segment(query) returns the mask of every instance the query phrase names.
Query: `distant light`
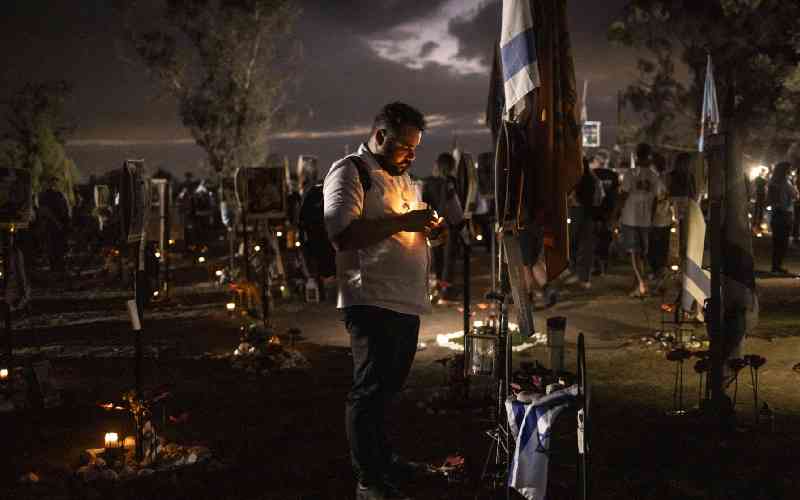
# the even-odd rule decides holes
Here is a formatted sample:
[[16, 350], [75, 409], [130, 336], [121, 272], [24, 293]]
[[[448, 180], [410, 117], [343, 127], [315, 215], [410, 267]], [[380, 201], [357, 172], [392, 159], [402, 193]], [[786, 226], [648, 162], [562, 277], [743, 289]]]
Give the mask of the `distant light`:
[[221, 277], [223, 275], [223, 271], [221, 270], [217, 270], [215, 273], [215, 274], [217, 277]]
[[481, 241], [483, 240], [483, 236], [480, 234], [479, 233], [476, 237], [477, 241]]
[[571, 224], [571, 218], [567, 218], [567, 224]]
[[757, 239], [758, 238], [762, 238], [763, 237], [763, 233], [760, 233], [760, 232], [756, 234]]
[[161, 257], [161, 253], [157, 251], [158, 252], [155, 252], [154, 256], [158, 259], [162, 258]]
[[159, 296], [159, 292], [160, 291], [156, 290], [153, 292], [153, 296], [155, 297]]
[[750, 219], [754, 218], [753, 217], [752, 213], [748, 213], [748, 218]]
[[119, 446], [118, 438], [118, 434], [114, 432], [105, 433], [104, 440], [104, 448], [115, 448]]
[[280, 287], [280, 291], [282, 292], [285, 291], [285, 286], [281, 285]]
[[767, 206], [766, 209], [768, 211], [772, 211], [772, 206]]
[[477, 320], [473, 322], [473, 327], [478, 328], [480, 328], [484, 326], [484, 325], [483, 321], [481, 321]]
[[295, 243], [295, 247], [299, 247], [301, 246], [301, 242], [297, 241]]
[[8, 369], [4, 368], [2, 369], [0, 369], [0, 380], [8, 378], [9, 373]]
[[761, 223], [761, 229], [766, 230], [768, 228], [768, 224], [764, 222], [765, 223]]
[[673, 226], [670, 230], [670, 232], [674, 234], [675, 233], [677, 232], [677, 229], [674, 227]]
[[679, 266], [677, 265], [672, 265], [671, 268], [672, 271], [677, 271], [679, 270]]
[[236, 306], [236, 304], [232, 302], [230, 302], [226, 304], [226, 307], [227, 311], [231, 312], [235, 310]]
[[175, 244], [175, 240], [174, 239], [170, 239], [169, 241], [169, 245], [173, 245]]
[[261, 248], [260, 245], [255, 245], [254, 250], [256, 252], [260, 252]]
[[198, 263], [202, 263], [201, 264], [205, 262], [206, 261], [205, 257], [202, 256], [198, 258]]
[[281, 237], [283, 236], [283, 232], [281, 231], [277, 231], [276, 236], [280, 238]]

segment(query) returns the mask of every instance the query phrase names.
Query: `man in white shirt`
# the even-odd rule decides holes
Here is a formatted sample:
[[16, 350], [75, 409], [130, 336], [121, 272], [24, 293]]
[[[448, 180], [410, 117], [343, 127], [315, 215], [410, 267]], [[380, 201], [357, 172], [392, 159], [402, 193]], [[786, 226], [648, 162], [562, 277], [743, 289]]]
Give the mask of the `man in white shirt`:
[[[395, 486], [400, 474], [414, 468], [391, 452], [384, 429], [386, 406], [390, 399], [401, 390], [409, 373], [416, 351], [420, 322], [419, 315], [430, 311], [428, 284], [430, 256], [426, 233], [442, 224], [444, 220], [436, 220], [431, 209], [421, 207], [421, 200], [408, 173], [426, 125], [423, 114], [402, 102], [385, 105], [375, 119], [368, 142], [361, 145], [357, 153], [335, 162], [325, 178], [323, 192], [325, 226], [337, 253], [338, 307], [344, 311], [344, 321], [350, 336], [354, 367], [353, 383], [346, 402], [346, 427], [354, 471], [358, 481], [356, 496], [359, 500], [397, 498], [405, 498]], [[362, 180], [365, 172], [369, 177], [366, 183]]]
[[624, 175], [621, 186], [621, 197], [622, 208], [620, 220], [622, 246], [631, 256], [631, 260], [638, 286], [630, 295], [636, 297], [642, 297], [648, 294], [647, 283], [645, 279], [645, 260], [648, 252], [649, 240], [649, 234], [652, 223], [654, 204], [657, 198], [665, 196], [666, 190], [664, 184], [651, 166], [651, 147], [646, 144], [638, 144], [636, 154], [636, 168], [632, 168]]

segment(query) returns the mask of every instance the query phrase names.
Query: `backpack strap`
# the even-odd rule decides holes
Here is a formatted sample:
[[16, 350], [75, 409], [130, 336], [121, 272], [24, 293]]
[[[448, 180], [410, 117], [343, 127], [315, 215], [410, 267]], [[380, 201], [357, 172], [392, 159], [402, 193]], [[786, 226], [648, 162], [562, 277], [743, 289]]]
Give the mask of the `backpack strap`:
[[358, 171], [359, 179], [363, 189], [366, 193], [371, 187], [372, 180], [370, 175], [368, 166], [364, 160], [359, 156], [353, 155], [349, 157], [352, 161]]

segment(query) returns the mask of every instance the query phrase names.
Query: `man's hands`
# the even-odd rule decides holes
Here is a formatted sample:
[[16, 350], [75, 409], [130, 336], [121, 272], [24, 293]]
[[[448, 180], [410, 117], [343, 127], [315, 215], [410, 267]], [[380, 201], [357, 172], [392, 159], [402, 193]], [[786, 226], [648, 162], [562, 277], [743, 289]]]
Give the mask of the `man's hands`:
[[413, 210], [401, 215], [401, 226], [403, 231], [412, 232], [426, 232], [435, 228], [444, 223], [444, 219], [440, 217], [437, 218], [434, 211], [430, 209], [425, 209], [421, 210]]

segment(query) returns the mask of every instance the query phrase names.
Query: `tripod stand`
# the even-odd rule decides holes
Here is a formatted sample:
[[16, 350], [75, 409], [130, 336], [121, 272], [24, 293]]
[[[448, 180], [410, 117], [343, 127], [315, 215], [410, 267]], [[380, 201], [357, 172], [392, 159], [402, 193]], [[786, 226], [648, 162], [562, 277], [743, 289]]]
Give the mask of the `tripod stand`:
[[[486, 435], [492, 440], [482, 471], [480, 480], [489, 484], [493, 492], [500, 487], [505, 488], [505, 499], [510, 498], [510, 488], [507, 478], [507, 469], [511, 459], [512, 447], [512, 440], [505, 408], [505, 402], [508, 396], [508, 391], [511, 375], [511, 340], [509, 336], [508, 321], [508, 308], [509, 302], [507, 294], [497, 291], [493, 291], [486, 294], [487, 299], [496, 301], [499, 306], [499, 313], [497, 331], [497, 342], [495, 352], [495, 368], [495, 376], [497, 403], [492, 413], [490, 422], [494, 426], [486, 431]], [[493, 460], [494, 467], [490, 472], [489, 467]]]

